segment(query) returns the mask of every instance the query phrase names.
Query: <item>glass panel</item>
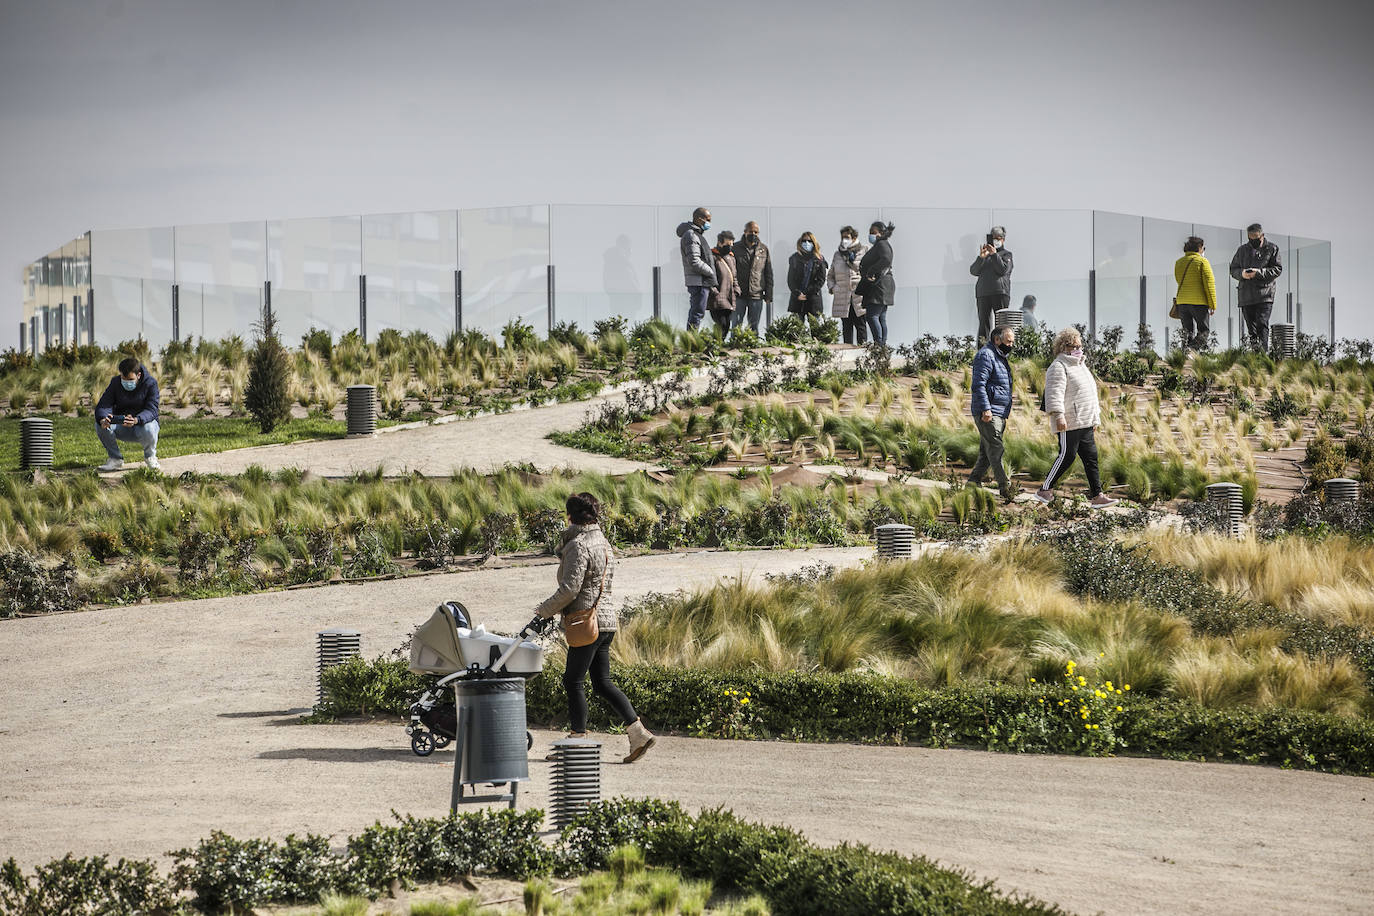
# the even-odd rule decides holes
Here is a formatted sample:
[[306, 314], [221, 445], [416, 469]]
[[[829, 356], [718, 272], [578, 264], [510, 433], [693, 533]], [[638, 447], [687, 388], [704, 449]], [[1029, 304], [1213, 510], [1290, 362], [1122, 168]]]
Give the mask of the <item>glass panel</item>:
[[[279, 337], [289, 346], [296, 346], [311, 329], [326, 330], [336, 342], [343, 333], [358, 328], [359, 310], [359, 293], [356, 287], [349, 291], [309, 291], [284, 288], [279, 290], [274, 284], [272, 291], [272, 307], [277, 320]], [[369, 290], [369, 333], [375, 336], [376, 330], [372, 324], [372, 297]], [[245, 296], [239, 308], [247, 309], [250, 305]]]
[[[888, 313], [890, 344], [910, 342], [928, 333], [938, 336], [974, 334], [978, 330], [974, 280], [968, 269], [993, 223], [990, 209], [938, 209], [882, 208], [879, 218], [896, 226], [890, 242], [893, 248], [893, 275], [897, 286], [893, 306]], [[854, 225], [865, 240], [874, 217], [866, 216]]]
[[547, 267], [550, 262], [549, 237], [549, 208], [545, 206], [478, 209], [460, 211], [460, 266], [463, 272], [463, 325], [465, 329], [478, 329], [495, 336], [513, 318], [518, 317], [530, 324], [542, 335], [547, 331]]
[[655, 252], [655, 210], [651, 207], [615, 206], [553, 206], [551, 218], [551, 249], [556, 269], [555, 322], [575, 322], [583, 331], [591, 332], [595, 321], [613, 315], [624, 316], [631, 325], [653, 318], [653, 271]]
[[176, 277], [178, 284], [203, 284], [215, 286], [261, 287], [266, 278], [266, 224], [262, 222], [242, 222], [175, 227]]
[[[263, 290], [261, 286], [236, 287], [229, 285], [184, 283], [179, 286], [179, 299], [182, 338], [195, 335], [212, 341], [236, 335], [246, 342], [252, 341], [255, 324], [260, 320]], [[290, 344], [291, 340], [283, 335], [283, 341]]]
[[[690, 221], [695, 205], [656, 207], [657, 264], [661, 269], [662, 319], [678, 328], [686, 325], [688, 305], [677, 227], [682, 223]], [[712, 212], [711, 228], [707, 233], [707, 241], [714, 244], [716, 233], [727, 228], [739, 239], [743, 234], [743, 226], [750, 221], [758, 222], [760, 229], [760, 238], [769, 248], [774, 270], [774, 318], [786, 312], [786, 263], [795, 241], [795, 237], [781, 249], [774, 240], [768, 208], [759, 206], [708, 207]], [[709, 314], [702, 324], [710, 323]], [[765, 330], [761, 320], [760, 331]]]
[[1293, 259], [1290, 250], [1290, 238], [1285, 235], [1278, 235], [1265, 232], [1266, 239], [1278, 246], [1283, 271], [1276, 281], [1274, 307], [1270, 323], [1292, 322], [1295, 317], [1291, 310], [1288, 296], [1292, 288], [1292, 263]]
[[1299, 321], [1298, 330], [1317, 336], [1322, 336], [1334, 343], [1334, 332], [1331, 326], [1331, 246], [1329, 242], [1294, 237], [1291, 241], [1294, 251], [1293, 271]]
[[1118, 325], [1126, 330], [1128, 340], [1134, 337], [1128, 331], [1138, 325], [1140, 310], [1140, 277], [1143, 272], [1143, 221], [1141, 217], [1102, 211], [1093, 211], [1093, 251], [1096, 274], [1096, 323], [1099, 330]]
[[367, 276], [367, 322], [370, 336], [385, 328], [395, 328], [405, 333], [415, 330], [423, 331], [440, 342], [455, 329], [454, 290], [454, 272], [458, 265], [458, 212], [450, 210], [362, 216], [363, 242], [362, 270]]
[[[1036, 298], [1035, 318], [1053, 328], [1088, 322], [1088, 282], [1093, 246], [1093, 212], [1086, 210], [994, 210], [992, 223], [1006, 227], [1006, 245], [1014, 255], [1011, 308], [1022, 307], [1028, 294]], [[1109, 320], [1104, 324], [1099, 302], [1098, 328], [1120, 323], [1126, 330], [1128, 340], [1134, 340], [1138, 314], [1133, 312], [1128, 320]], [[976, 246], [969, 258], [970, 263], [977, 251]]]
[[[155, 353], [166, 345], [172, 338], [172, 283], [168, 280], [147, 279], [142, 282], [142, 333]], [[183, 327], [183, 338], [189, 335]]]
[[[1173, 274], [1175, 262], [1182, 256], [1184, 243], [1193, 233], [1193, 224], [1149, 218], [1144, 218], [1143, 270], [1147, 276], [1147, 322], [1154, 337], [1156, 352], [1166, 353], [1169, 336], [1180, 323], [1167, 317], [1177, 289]], [[1232, 252], [1223, 246], [1215, 250], [1209, 247], [1205, 253], [1212, 265], [1216, 279], [1218, 298], [1218, 311], [1213, 326], [1222, 345], [1226, 345], [1226, 281], [1225, 270]], [[1133, 339], [1135, 335], [1127, 335], [1128, 339]]]
[[[816, 236], [822, 256], [828, 264], [833, 259], [838, 248], [840, 228], [847, 225], [854, 227], [866, 245], [867, 227], [874, 217], [872, 212], [851, 208], [830, 208], [774, 207], [769, 209], [769, 226], [765, 238], [775, 259], [775, 318], [785, 314], [790, 297], [787, 281], [787, 271], [790, 257], [797, 252], [797, 243], [804, 232], [811, 232]], [[821, 312], [826, 317], [832, 317], [831, 299], [828, 293], [822, 292]], [[894, 346], [899, 340], [892, 324], [896, 310], [892, 309], [888, 312], [889, 340]], [[737, 237], [741, 234], [742, 226], [738, 228], [730, 227]], [[713, 243], [715, 230], [714, 223], [710, 238]]]
[[143, 333], [143, 279], [96, 273], [93, 279], [93, 297], [95, 336], [98, 342], [112, 348], [122, 341], [134, 339]]
[[150, 229], [113, 230], [95, 231], [91, 233], [90, 252], [92, 273], [170, 281], [175, 280], [173, 230], [170, 226]]

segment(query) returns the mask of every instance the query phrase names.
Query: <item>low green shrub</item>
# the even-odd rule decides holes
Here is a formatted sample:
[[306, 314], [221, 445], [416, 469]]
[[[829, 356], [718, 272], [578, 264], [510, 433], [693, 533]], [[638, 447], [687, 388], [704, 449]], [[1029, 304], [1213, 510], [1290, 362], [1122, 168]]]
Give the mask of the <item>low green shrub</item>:
[[[1172, 758], [1246, 762], [1374, 776], [1374, 723], [1327, 714], [1276, 708], [1207, 709], [1187, 702], [1144, 698], [1125, 691], [1110, 703], [1097, 696], [1099, 685], [1065, 683], [923, 689], [904, 679], [859, 673], [729, 671], [616, 665], [612, 676], [636, 707], [644, 710], [655, 729], [712, 735], [700, 722], [730, 690], [749, 698], [749, 729], [730, 736], [825, 742], [854, 742], [976, 748], [1003, 752], [1099, 755], [1115, 753]], [[324, 672], [333, 715], [366, 712], [406, 713], [412, 697], [427, 681], [408, 672], [403, 661], [378, 658], [370, 663], [355, 661]], [[566, 718], [566, 698], [560, 680], [547, 674], [527, 682], [527, 708], [531, 722], [563, 723]], [[351, 706], [335, 685], [344, 677], [356, 683], [352, 695], [387, 698], [364, 707]], [[605, 729], [613, 724], [603, 704], [591, 704], [591, 725]], [[370, 679], [387, 686], [373, 690], [366, 686]]]
[[37, 867], [32, 877], [24, 875], [12, 857], [0, 866], [0, 912], [12, 916], [52, 916], [56, 914], [101, 914], [105, 916], [131, 916], [172, 912], [176, 901], [175, 887], [160, 876], [154, 863], [146, 860], [121, 860], [111, 865], [106, 857], [75, 858], [70, 853], [62, 858]]
[[81, 604], [75, 590], [76, 567], [70, 556], [57, 564], [46, 564], [35, 555], [24, 549], [14, 549], [0, 553], [0, 618], [9, 618], [24, 614], [46, 614], [73, 610]]

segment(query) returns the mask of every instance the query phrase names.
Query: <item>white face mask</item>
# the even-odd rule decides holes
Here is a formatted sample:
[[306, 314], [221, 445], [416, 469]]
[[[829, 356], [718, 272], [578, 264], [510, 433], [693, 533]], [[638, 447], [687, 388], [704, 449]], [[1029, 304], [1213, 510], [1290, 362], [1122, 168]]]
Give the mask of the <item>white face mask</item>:
[[1004, 243], [1002, 239], [994, 239], [992, 244], [994, 248], [998, 249], [1002, 248]]
[[840, 239], [840, 247], [846, 250], [853, 246], [855, 240], [847, 238]]

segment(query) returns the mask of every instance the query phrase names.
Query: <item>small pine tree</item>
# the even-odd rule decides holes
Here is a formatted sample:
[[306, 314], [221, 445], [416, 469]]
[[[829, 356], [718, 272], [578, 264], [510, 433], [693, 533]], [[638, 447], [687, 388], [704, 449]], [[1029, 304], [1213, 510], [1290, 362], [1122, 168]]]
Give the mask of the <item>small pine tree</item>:
[[249, 374], [245, 394], [245, 407], [257, 421], [261, 432], [267, 433], [290, 418], [290, 399], [288, 395], [288, 384], [291, 370], [289, 357], [278, 336], [274, 314], [270, 309], [264, 311], [262, 320], [255, 325], [258, 339], [250, 356]]

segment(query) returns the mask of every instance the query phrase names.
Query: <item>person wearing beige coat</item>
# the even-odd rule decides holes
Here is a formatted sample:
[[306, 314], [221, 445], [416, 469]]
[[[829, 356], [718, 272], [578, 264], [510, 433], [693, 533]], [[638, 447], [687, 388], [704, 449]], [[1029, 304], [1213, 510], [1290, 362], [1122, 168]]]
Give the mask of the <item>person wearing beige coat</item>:
[[568, 497], [566, 507], [570, 524], [563, 534], [559, 552], [558, 589], [535, 609], [535, 615], [546, 619], [596, 607], [598, 637], [588, 645], [568, 648], [563, 683], [568, 694], [570, 729], [569, 737], [585, 737], [588, 714], [584, 683], [589, 671], [594, 692], [611, 706], [627, 728], [630, 750], [626, 763], [636, 760], [653, 745], [655, 738], [645, 727], [628, 699], [610, 678], [610, 646], [618, 628], [618, 620], [610, 601], [614, 570], [612, 548], [600, 527], [600, 503], [592, 494], [584, 492]]
[[1102, 493], [1094, 431], [1100, 423], [1100, 406], [1097, 393], [1097, 383], [1086, 363], [1081, 336], [1077, 330], [1070, 328], [1059, 333], [1053, 343], [1054, 359], [1046, 370], [1045, 385], [1045, 410], [1059, 441], [1059, 451], [1042, 486], [1034, 496], [1046, 505], [1054, 500], [1054, 488], [1078, 457], [1082, 462], [1089, 486], [1089, 504], [1096, 509], [1118, 502]]
[[867, 249], [858, 239], [857, 231], [851, 226], [841, 228], [841, 241], [831, 261], [827, 276], [827, 288], [832, 296], [832, 317], [841, 321], [844, 343], [864, 346], [867, 342], [867, 330], [862, 298], [855, 290], [861, 278], [858, 265]]

